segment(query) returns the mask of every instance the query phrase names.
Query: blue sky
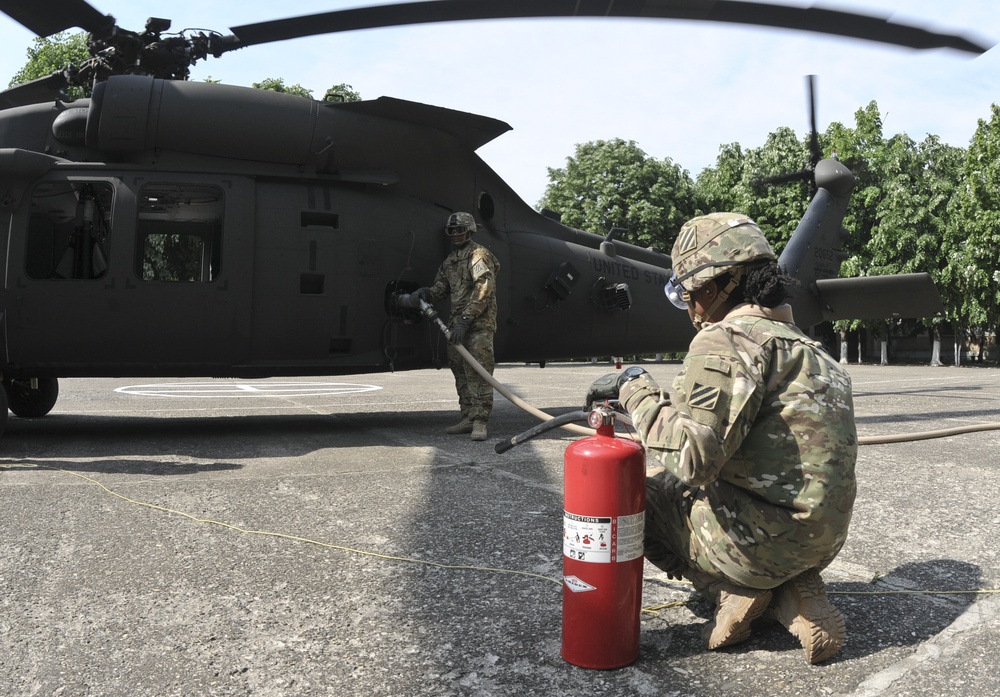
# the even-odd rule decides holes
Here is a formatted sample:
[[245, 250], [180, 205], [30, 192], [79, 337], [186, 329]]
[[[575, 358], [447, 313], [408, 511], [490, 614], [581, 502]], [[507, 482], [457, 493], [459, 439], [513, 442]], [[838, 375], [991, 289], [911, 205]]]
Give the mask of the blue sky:
[[[346, 81], [367, 99], [385, 95], [487, 115], [506, 121], [514, 128], [478, 152], [530, 204], [535, 205], [548, 183], [547, 167], [562, 167], [577, 143], [618, 137], [635, 141], [649, 156], [673, 160], [694, 175], [714, 163], [720, 144], [737, 142], [757, 148], [772, 130], [785, 125], [804, 135], [808, 128], [804, 75], [818, 74], [818, 121], [822, 130], [831, 121], [853, 124], [853, 112], [875, 99], [884, 116], [885, 135], [904, 132], [919, 141], [931, 133], [954, 145], [966, 147], [980, 119], [989, 119], [991, 104], [1000, 102], [1000, 47], [975, 59], [951, 50], [919, 51], [804, 33], [686, 21], [565, 19], [454, 23], [371, 30], [252, 47], [198, 64], [192, 77], [246, 85], [270, 76], [301, 84], [321, 96], [328, 86]], [[178, 0], [156, 3], [145, 0], [90, 0], [97, 9], [115, 16], [120, 26], [140, 31], [149, 15], [172, 18], [173, 29], [204, 28], [225, 32], [232, 26], [295, 15], [383, 3], [372, 0], [305, 0], [282, 4], [252, 0]], [[862, 12], [1000, 42], [1000, 16], [992, 0], [873, 0], [815, 3], [823, 7]], [[23, 63], [32, 34], [0, 14], [0, 80], [4, 85]], [[785, 4], [805, 6], [813, 3], [784, 0]]]

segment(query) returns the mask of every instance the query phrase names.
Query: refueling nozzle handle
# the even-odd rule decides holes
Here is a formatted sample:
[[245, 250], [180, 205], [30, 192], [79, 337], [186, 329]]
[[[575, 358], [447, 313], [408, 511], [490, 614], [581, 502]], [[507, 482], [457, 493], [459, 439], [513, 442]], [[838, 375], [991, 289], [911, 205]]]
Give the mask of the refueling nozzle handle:
[[443, 333], [446, 339], [450, 340], [450, 331], [445, 323], [440, 318], [433, 306], [425, 300], [420, 299], [420, 309], [423, 315], [430, 321], [437, 324], [440, 329]]

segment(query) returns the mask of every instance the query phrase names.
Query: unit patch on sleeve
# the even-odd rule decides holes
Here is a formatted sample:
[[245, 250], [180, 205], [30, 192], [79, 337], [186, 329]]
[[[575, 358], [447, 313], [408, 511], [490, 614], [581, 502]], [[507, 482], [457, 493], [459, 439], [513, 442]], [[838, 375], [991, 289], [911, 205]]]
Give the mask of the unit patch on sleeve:
[[717, 386], [711, 386], [695, 383], [688, 400], [688, 404], [693, 408], [697, 408], [712, 411], [717, 405], [721, 392], [721, 388]]
[[476, 261], [471, 270], [471, 274], [473, 278], [477, 280], [484, 275], [490, 271], [489, 267], [484, 260], [480, 259], [481, 260]]

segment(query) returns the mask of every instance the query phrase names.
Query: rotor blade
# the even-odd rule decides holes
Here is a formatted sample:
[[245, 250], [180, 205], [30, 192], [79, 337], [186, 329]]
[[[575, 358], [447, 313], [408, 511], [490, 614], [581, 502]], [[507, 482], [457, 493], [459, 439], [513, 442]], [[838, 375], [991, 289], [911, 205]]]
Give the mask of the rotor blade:
[[810, 123], [810, 165], [814, 168], [822, 158], [819, 145], [816, 114], [815, 83], [815, 75], [809, 75], [807, 78], [807, 85], [809, 101]]
[[765, 186], [777, 185], [796, 181], [810, 181], [813, 175], [811, 171], [807, 169], [797, 171], [756, 180], [753, 185], [760, 187]]
[[69, 85], [65, 74], [60, 71], [16, 86], [0, 92], [0, 109], [54, 101], [65, 96], [63, 90]]
[[71, 28], [79, 28], [95, 34], [100, 33], [103, 28], [114, 25], [114, 18], [109, 15], [103, 15], [84, 0], [47, 0], [43, 3], [36, 0], [0, 0], [0, 10], [39, 36], [46, 37]]
[[980, 54], [991, 48], [961, 36], [939, 33], [916, 26], [896, 23], [882, 17], [809, 7], [796, 7], [738, 0], [434, 0], [357, 8], [238, 26], [230, 29], [240, 41], [234, 48], [322, 34], [392, 26], [465, 20], [554, 17], [616, 17], [702, 20], [756, 25], [816, 32], [916, 48], [948, 48]]

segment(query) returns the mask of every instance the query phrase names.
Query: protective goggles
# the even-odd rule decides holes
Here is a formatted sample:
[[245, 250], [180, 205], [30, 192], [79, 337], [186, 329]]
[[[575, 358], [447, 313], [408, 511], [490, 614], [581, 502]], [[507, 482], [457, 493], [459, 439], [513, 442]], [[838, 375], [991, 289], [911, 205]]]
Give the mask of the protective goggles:
[[677, 279], [674, 274], [668, 281], [664, 288], [664, 292], [671, 303], [680, 310], [687, 310], [690, 297], [688, 292]]
[[457, 226], [445, 226], [445, 234], [449, 236], [454, 236], [464, 234], [469, 230], [464, 226], [461, 225]]

